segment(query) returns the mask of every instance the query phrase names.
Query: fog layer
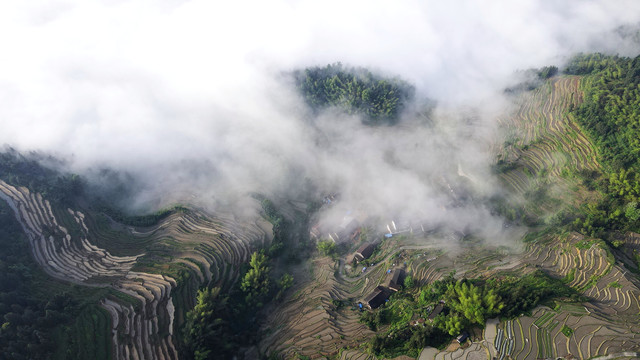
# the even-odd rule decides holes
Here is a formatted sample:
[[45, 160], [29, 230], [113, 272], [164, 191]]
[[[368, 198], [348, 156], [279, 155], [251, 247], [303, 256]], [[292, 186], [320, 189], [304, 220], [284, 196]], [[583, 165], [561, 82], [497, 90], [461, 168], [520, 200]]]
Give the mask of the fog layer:
[[[280, 195], [314, 185], [318, 193], [339, 192], [348, 207], [383, 217], [434, 218], [499, 230], [501, 223], [483, 208], [470, 204], [451, 210], [443, 210], [452, 201], [447, 186], [462, 180], [478, 195], [498, 191], [488, 169], [493, 159], [488, 146], [496, 139], [496, 116], [506, 110], [503, 88], [518, 81], [514, 71], [564, 62], [573, 52], [600, 51], [634, 56], [639, 48], [627, 29], [635, 29], [640, 21], [640, 3], [636, 1], [478, 1], [154, 1], [47, 1], [3, 3], [0, 7], [0, 93], [4, 101], [0, 109], [0, 142], [22, 151], [38, 150], [67, 160], [67, 170], [95, 177], [97, 169], [108, 168], [131, 174], [139, 189], [131, 207], [162, 206], [174, 201], [194, 201], [215, 209], [220, 206], [244, 209], [249, 191]], [[402, 77], [416, 86], [418, 102], [429, 97], [439, 105], [428, 118], [409, 112], [396, 127], [366, 127], [360, 120], [331, 110], [314, 118], [286, 76], [292, 70], [335, 62], [367, 67], [382, 74]]]

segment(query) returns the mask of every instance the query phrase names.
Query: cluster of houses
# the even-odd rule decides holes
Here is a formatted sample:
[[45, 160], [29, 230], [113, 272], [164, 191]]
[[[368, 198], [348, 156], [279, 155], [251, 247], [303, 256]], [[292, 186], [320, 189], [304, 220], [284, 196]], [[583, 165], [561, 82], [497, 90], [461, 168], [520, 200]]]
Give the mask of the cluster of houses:
[[378, 286], [368, 295], [363, 299], [364, 304], [370, 309], [374, 309], [385, 303], [388, 299], [391, 294], [398, 291], [402, 288], [402, 282], [404, 278], [404, 271], [401, 269], [396, 269], [388, 271], [388, 278], [384, 286]]
[[[311, 239], [324, 239], [328, 238], [335, 242], [356, 241], [359, 237], [361, 228], [359, 223], [351, 214], [349, 210], [338, 227], [331, 227], [318, 223], [311, 228]], [[379, 285], [368, 294], [359, 305], [361, 310], [364, 306], [372, 310], [378, 308], [386, 302], [393, 293], [401, 290], [405, 275], [404, 270], [400, 268], [387, 270], [387, 278], [384, 285]], [[392, 221], [385, 226], [388, 232], [383, 235], [388, 239], [396, 235], [417, 233], [426, 234], [437, 229], [431, 224], [420, 222], [397, 223]], [[352, 260], [359, 263], [371, 257], [378, 244], [365, 242], [353, 254]], [[426, 320], [433, 322], [437, 316], [441, 314], [445, 307], [444, 301], [441, 301], [433, 307], [426, 319], [420, 318], [411, 322], [413, 326], [424, 325]], [[445, 181], [456, 203], [464, 202], [469, 196], [465, 193], [457, 194], [449, 183]], [[339, 198], [339, 194], [330, 194], [323, 197], [323, 205], [332, 206]], [[464, 237], [466, 232], [466, 231], [454, 230], [446, 235], [448, 239], [457, 240]], [[469, 337], [468, 333], [464, 332], [455, 339], [461, 344], [466, 342]]]

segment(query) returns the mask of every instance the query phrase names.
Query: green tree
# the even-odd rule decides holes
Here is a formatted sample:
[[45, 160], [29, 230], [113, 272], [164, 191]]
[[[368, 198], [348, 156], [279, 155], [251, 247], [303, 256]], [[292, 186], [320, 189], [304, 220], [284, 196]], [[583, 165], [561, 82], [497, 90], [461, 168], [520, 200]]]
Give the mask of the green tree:
[[331, 256], [335, 255], [336, 251], [336, 245], [334, 241], [330, 240], [320, 240], [317, 244], [317, 248], [320, 253], [325, 256]]
[[640, 209], [637, 207], [638, 203], [636, 202], [631, 202], [626, 205], [625, 210], [625, 216], [631, 221], [637, 221], [640, 217]]
[[192, 310], [188, 312], [185, 327], [185, 343], [196, 360], [227, 358], [233, 356], [232, 351], [234, 346], [232, 341], [228, 337], [228, 323], [225, 317], [228, 312], [227, 305], [227, 298], [220, 295], [220, 287], [203, 289], [198, 291], [196, 305]]
[[276, 299], [280, 299], [285, 291], [293, 285], [293, 276], [289, 274], [285, 274], [278, 280], [277, 284], [278, 288], [278, 292], [276, 296]]
[[547, 79], [554, 76], [558, 73], [558, 68], [555, 66], [546, 66], [541, 69], [538, 73], [539, 78], [543, 79]]
[[404, 280], [404, 287], [408, 289], [413, 288], [415, 284], [414, 285], [414, 280], [412, 276], [410, 275], [408, 275]]
[[455, 336], [459, 334], [466, 327], [467, 323], [466, 319], [461, 316], [460, 314], [456, 313], [451, 313], [444, 321], [445, 329], [450, 335]]
[[498, 315], [504, 306], [500, 298], [493, 289], [488, 289], [485, 287], [477, 287], [466, 281], [461, 280], [453, 284], [449, 284], [446, 295], [447, 301], [447, 306], [464, 316], [467, 320], [473, 324], [483, 325], [486, 318]]
[[241, 289], [245, 294], [245, 298], [247, 305], [262, 307], [263, 305], [263, 301], [270, 291], [270, 268], [268, 265], [268, 257], [262, 252], [254, 252], [249, 263], [250, 268], [244, 277], [241, 283]]

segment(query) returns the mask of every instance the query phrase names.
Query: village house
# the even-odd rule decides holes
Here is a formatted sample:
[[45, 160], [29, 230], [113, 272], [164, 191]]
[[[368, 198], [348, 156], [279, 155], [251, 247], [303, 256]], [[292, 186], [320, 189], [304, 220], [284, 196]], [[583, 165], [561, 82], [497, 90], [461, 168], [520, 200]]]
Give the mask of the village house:
[[355, 255], [354, 254], [354, 259], [359, 262], [364, 260], [370, 257], [375, 249], [375, 244], [369, 243], [365, 243], [357, 249]]
[[385, 288], [381, 286], [377, 286], [368, 296], [364, 298], [364, 301], [370, 309], [374, 309], [378, 307], [384, 303], [388, 298], [388, 294]]
[[438, 303], [440, 304], [437, 304], [431, 313], [430, 315], [429, 313], [428, 320], [430, 320], [432, 323], [435, 318], [435, 317], [441, 313], [444, 308], [443, 304], [442, 303]]
[[404, 271], [401, 269], [394, 269], [390, 274], [389, 279], [387, 283], [387, 287], [392, 290], [397, 292], [397, 291], [401, 290], [402, 286], [402, 283], [404, 275]]

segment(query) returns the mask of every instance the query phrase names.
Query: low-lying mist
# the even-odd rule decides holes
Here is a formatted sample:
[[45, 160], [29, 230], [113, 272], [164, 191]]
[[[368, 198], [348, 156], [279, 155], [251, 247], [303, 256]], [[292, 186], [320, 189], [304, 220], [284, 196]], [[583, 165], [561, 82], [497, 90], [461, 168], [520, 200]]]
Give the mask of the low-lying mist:
[[[0, 109], [0, 142], [22, 151], [42, 151], [64, 160], [64, 170], [80, 173], [94, 183], [108, 187], [113, 179], [133, 187], [135, 195], [125, 205], [137, 212], [181, 202], [249, 215], [259, 206], [248, 194], [257, 192], [276, 197], [300, 198], [338, 192], [341, 199], [328, 218], [350, 211], [381, 219], [443, 223], [471, 231], [487, 239], [513, 239], [517, 234], [504, 232], [503, 221], [473, 198], [487, 198], [501, 191], [490, 171], [492, 145], [499, 141], [496, 118], [510, 109], [502, 90], [522, 80], [515, 71], [547, 65], [559, 65], [575, 52], [599, 51], [633, 55], [638, 51], [637, 26], [640, 21], [640, 3], [633, 1], [571, 1], [560, 4], [539, 1], [478, 3], [470, 1], [337, 2], [281, 1], [208, 2], [204, 1], [124, 2], [76, 1], [0, 5], [0, 42], [4, 46], [0, 71], [0, 93], [5, 101]], [[316, 114], [308, 107], [288, 76], [297, 69], [336, 62], [366, 67], [382, 76], [398, 76], [416, 86], [415, 99], [395, 126], [368, 126], [358, 117], [331, 108]], [[423, 105], [436, 103], [428, 112]]]

